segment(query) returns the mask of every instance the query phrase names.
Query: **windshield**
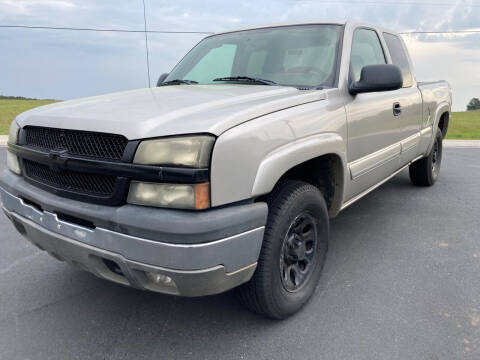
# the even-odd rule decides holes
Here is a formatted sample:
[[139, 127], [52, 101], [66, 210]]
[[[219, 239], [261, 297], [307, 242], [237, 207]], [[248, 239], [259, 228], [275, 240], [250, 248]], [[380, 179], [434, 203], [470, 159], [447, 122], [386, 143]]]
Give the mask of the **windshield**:
[[[187, 80], [197, 82], [201, 84], [218, 84], [218, 78], [233, 77], [247, 77], [272, 81], [280, 85], [300, 87], [331, 87], [335, 82], [338, 45], [342, 27], [338, 25], [302, 25], [250, 30], [212, 36], [203, 40], [186, 55], [164, 81], [179, 80]], [[224, 80], [242, 84], [239, 79]]]

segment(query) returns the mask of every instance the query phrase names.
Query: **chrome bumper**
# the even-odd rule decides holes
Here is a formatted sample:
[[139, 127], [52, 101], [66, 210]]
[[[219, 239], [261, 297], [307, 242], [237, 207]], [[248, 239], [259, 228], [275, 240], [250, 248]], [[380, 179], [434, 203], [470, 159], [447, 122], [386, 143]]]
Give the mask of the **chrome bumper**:
[[70, 263], [103, 278], [137, 288], [184, 296], [201, 296], [223, 292], [249, 280], [254, 273], [263, 238], [264, 227], [260, 227], [232, 236], [218, 240], [197, 244], [176, 244], [161, 242], [140, 238], [98, 227], [90, 228], [62, 220], [54, 213], [39, 209], [25, 202], [20, 198], [0, 188], [3, 210], [21, 234], [41, 249], [46, 251], [56, 258]]

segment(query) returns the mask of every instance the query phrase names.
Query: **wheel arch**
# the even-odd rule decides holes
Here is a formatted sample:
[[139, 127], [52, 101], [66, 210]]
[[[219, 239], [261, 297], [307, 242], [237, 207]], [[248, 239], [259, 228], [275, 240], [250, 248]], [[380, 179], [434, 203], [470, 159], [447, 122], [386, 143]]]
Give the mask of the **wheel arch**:
[[443, 139], [444, 137], [445, 139], [448, 129], [449, 125], [450, 117], [451, 116], [449, 111], [446, 111], [441, 114], [439, 119], [438, 126], [442, 132]]
[[[427, 155], [431, 150], [433, 146], [435, 138], [436, 130], [438, 128], [442, 129], [441, 130], [444, 138], [448, 129], [451, 108], [448, 102], [444, 101], [444, 102], [439, 103], [435, 111], [434, 120], [432, 130], [431, 140], [426, 152]], [[443, 121], [442, 124], [443, 128], [440, 127], [441, 121]]]
[[[434, 124], [434, 129], [441, 126], [440, 125], [442, 122], [442, 126], [448, 125], [449, 120], [450, 116], [450, 104], [445, 101], [440, 103], [439, 103], [435, 111]], [[442, 133], [443, 135], [443, 130], [441, 127]], [[445, 132], [444, 136], [447, 133]]]
[[261, 163], [257, 172], [252, 190], [252, 197], [258, 197], [270, 193], [278, 182], [284, 179], [295, 179], [305, 181], [314, 185], [321, 190], [325, 197], [329, 211], [329, 216], [333, 217], [337, 215], [341, 208], [346, 180], [346, 150], [344, 138], [335, 133], [327, 133], [307, 137], [281, 147], [268, 154]]

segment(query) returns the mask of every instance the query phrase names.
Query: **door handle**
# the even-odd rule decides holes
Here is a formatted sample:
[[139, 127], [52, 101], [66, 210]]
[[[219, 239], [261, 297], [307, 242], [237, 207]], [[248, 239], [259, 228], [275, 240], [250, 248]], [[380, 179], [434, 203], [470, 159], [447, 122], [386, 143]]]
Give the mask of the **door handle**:
[[393, 104], [393, 114], [394, 116], [398, 116], [400, 115], [402, 111], [402, 107], [401, 107], [400, 103], [397, 102]]

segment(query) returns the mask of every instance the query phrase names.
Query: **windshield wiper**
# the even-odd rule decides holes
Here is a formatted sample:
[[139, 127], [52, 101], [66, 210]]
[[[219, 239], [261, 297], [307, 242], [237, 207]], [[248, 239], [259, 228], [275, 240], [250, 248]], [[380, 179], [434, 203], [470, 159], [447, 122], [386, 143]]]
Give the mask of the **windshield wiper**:
[[160, 84], [158, 86], [174, 85], [187, 84], [187, 85], [198, 84], [198, 82], [197, 81], [189, 80], [174, 79], [174, 80], [167, 81]]
[[258, 83], [266, 85], [278, 85], [276, 82], [269, 80], [244, 76], [234, 76], [230, 77], [221, 77], [213, 79], [213, 81], [242, 81], [247, 82]]

